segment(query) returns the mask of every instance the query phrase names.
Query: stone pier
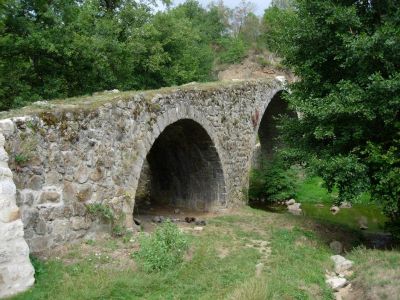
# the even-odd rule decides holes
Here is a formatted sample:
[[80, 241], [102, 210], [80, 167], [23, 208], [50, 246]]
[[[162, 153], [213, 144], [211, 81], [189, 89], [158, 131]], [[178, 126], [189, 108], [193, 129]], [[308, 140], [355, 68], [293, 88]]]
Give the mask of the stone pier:
[[34, 270], [29, 258], [29, 249], [24, 237], [23, 225], [19, 209], [16, 205], [16, 188], [13, 179], [13, 175], [8, 166], [8, 156], [4, 148], [5, 139], [3, 134], [0, 132], [0, 298], [11, 296], [28, 288], [34, 284]]

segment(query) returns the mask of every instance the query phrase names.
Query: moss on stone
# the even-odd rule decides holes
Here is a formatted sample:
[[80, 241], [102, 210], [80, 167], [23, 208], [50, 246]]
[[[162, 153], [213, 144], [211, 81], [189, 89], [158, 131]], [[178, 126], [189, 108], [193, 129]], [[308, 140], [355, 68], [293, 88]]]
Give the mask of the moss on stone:
[[39, 116], [47, 126], [54, 126], [58, 124], [58, 118], [53, 113], [49, 112], [41, 112], [38, 114]]

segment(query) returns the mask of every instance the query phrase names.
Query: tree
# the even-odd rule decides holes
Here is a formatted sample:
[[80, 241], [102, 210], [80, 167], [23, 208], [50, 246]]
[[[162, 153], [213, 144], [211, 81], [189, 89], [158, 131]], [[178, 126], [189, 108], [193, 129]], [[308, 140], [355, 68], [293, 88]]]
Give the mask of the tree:
[[289, 29], [293, 27], [296, 21], [296, 12], [292, 7], [284, 8], [280, 7], [283, 5], [274, 5], [274, 1], [269, 8], [265, 10], [261, 26], [261, 34], [267, 48], [271, 51], [279, 53], [282, 53], [282, 47], [285, 47], [289, 37]]
[[[38, 0], [5, 0], [0, 2], [0, 72], [5, 75], [0, 77], [0, 110], [22, 106], [41, 99], [76, 96], [115, 88], [123, 90], [156, 88], [167, 85], [180, 84], [191, 81], [202, 81], [210, 79], [212, 63], [214, 56], [212, 45], [218, 43], [222, 35], [227, 31], [218, 10], [202, 8], [197, 1], [189, 0], [176, 8], [156, 13], [153, 6], [158, 2], [153, 0], [56, 0], [52, 1]], [[170, 0], [162, 0], [163, 4], [170, 5]]]
[[241, 1], [237, 7], [233, 10], [232, 17], [232, 24], [233, 36], [238, 37], [241, 32], [246, 20], [246, 19], [250, 13], [254, 13], [255, 7], [254, 3], [251, 2], [246, 0], [241, 0]]
[[258, 17], [253, 13], [249, 13], [245, 18], [241, 29], [240, 36], [246, 44], [250, 45], [255, 43], [258, 41], [260, 34], [260, 21]]
[[293, 8], [293, 0], [272, 0], [270, 6], [272, 7], [276, 7], [280, 9], [284, 9]]
[[391, 0], [373, 1], [323, 0], [299, 0], [296, 10], [296, 22], [290, 27], [286, 45], [280, 49], [286, 63], [300, 79], [290, 86], [291, 93], [287, 98], [291, 106], [302, 116], [297, 120], [285, 120], [282, 126], [283, 140], [288, 148], [285, 152], [287, 158], [310, 167], [325, 180], [327, 187], [331, 190], [336, 186], [339, 192], [339, 201], [355, 199], [361, 192], [369, 191], [374, 199], [383, 205], [384, 211], [393, 223], [400, 227], [400, 7], [397, 1]]

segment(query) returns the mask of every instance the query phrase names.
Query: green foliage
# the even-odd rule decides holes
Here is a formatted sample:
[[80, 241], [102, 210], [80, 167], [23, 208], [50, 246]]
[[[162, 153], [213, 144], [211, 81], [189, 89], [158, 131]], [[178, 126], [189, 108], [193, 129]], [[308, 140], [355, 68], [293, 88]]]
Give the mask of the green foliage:
[[288, 102], [302, 117], [297, 120], [286, 120], [282, 129], [283, 140], [288, 148], [285, 151], [288, 157], [315, 170], [317, 174], [324, 179], [329, 190], [337, 188], [339, 201], [351, 200], [363, 192], [369, 192], [373, 199], [384, 205], [384, 211], [394, 225], [400, 220], [400, 192], [399, 188], [400, 176], [400, 96], [400, 7], [396, 1], [318, 1], [300, 0], [296, 5], [294, 23], [286, 28], [287, 38], [280, 50], [285, 57], [285, 64], [293, 70], [300, 80], [290, 86], [291, 94], [287, 95]]
[[285, 166], [285, 164], [279, 159], [277, 158], [270, 161], [262, 161], [260, 169], [252, 169], [250, 174], [249, 195], [249, 199], [252, 201], [263, 199], [268, 202], [275, 202], [289, 199], [295, 196], [296, 178], [296, 174], [294, 170]]
[[42, 276], [46, 276], [46, 269], [42, 261], [41, 261], [37, 258], [31, 255], [30, 256], [30, 260], [35, 271], [35, 278], [36, 280], [40, 280]]
[[100, 203], [91, 203], [86, 205], [87, 212], [92, 215], [103, 218], [106, 220], [111, 221], [115, 218], [113, 210], [108, 206]]
[[59, 0], [47, 2], [29, 0], [25, 1], [7, 0], [0, 3], [0, 72], [7, 75], [0, 78], [0, 110], [23, 106], [36, 100], [69, 97], [117, 88], [121, 90], [145, 89], [185, 83], [191, 81], [204, 81], [210, 79], [214, 53], [211, 46], [227, 32], [227, 26], [214, 5], [208, 10], [201, 7], [197, 1], [189, 0], [180, 6], [164, 11], [155, 12], [154, 7], [155, 2], [126, 0], [122, 1], [72, 0]]
[[282, 53], [287, 41], [289, 33], [289, 29], [295, 25], [296, 19], [296, 13], [290, 6], [286, 9], [281, 9], [279, 5], [270, 5], [272, 6], [265, 11], [262, 21], [261, 32], [262, 38], [266, 46], [266, 48], [279, 54], [283, 54]]
[[182, 262], [184, 254], [188, 247], [188, 241], [186, 237], [173, 222], [167, 221], [158, 227], [154, 233], [149, 236], [143, 234], [140, 238], [140, 250], [133, 254], [146, 272], [165, 270], [175, 266]]
[[101, 218], [107, 222], [111, 223], [111, 232], [113, 236], [119, 237], [123, 237], [126, 233], [126, 228], [124, 224], [125, 219], [125, 215], [121, 212], [117, 213], [108, 205], [100, 203], [90, 203], [85, 205], [88, 213], [93, 216]]
[[241, 62], [246, 55], [247, 49], [248, 49], [243, 40], [239, 38], [234, 38], [228, 37], [221, 40], [220, 43], [223, 50], [219, 55], [220, 61], [223, 63], [237, 63]]
[[20, 154], [16, 154], [14, 157], [15, 162], [17, 165], [21, 165], [29, 161], [29, 157], [22, 153], [18, 153]]

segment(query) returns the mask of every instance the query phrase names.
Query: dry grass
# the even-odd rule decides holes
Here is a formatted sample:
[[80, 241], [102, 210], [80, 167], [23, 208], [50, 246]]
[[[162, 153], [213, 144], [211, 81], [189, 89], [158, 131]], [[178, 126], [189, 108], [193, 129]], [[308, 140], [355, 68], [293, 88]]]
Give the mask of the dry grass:
[[353, 280], [353, 285], [358, 294], [362, 296], [363, 299], [374, 300], [382, 299], [393, 300], [400, 300], [400, 252], [395, 250], [390, 251], [374, 250], [361, 247], [351, 252], [350, 256], [355, 262], [355, 277]]

